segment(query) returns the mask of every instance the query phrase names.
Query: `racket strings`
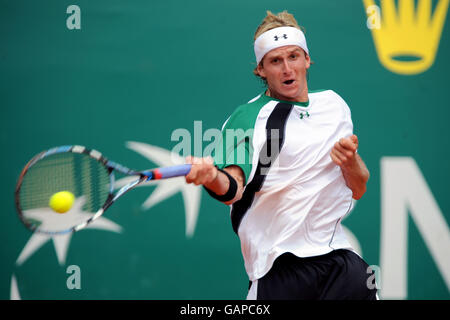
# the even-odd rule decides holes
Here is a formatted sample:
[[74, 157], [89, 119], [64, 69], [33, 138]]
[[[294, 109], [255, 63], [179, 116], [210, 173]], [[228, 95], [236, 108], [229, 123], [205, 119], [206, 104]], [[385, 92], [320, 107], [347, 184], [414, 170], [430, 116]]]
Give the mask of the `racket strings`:
[[36, 164], [29, 169], [23, 179], [20, 191], [20, 201], [22, 210], [26, 210], [48, 206], [49, 200], [52, 194], [59, 191], [67, 190], [75, 194], [74, 180], [72, 176], [73, 171], [73, 165], [71, 162], [72, 159], [68, 157], [49, 157], [37, 162]]
[[[109, 193], [110, 178], [107, 170], [101, 163], [85, 154], [71, 153], [61, 153], [45, 157], [35, 163], [26, 173], [23, 178], [19, 192], [19, 203], [25, 219], [29, 219], [29, 223], [38, 226], [45, 222], [45, 228], [50, 230], [60, 228], [62, 224], [73, 224], [73, 226], [83, 223], [89, 217], [89, 213], [95, 213], [104, 205]], [[75, 203], [71, 210], [62, 215], [52, 211], [49, 207], [49, 199], [56, 193], [61, 191], [70, 191], [75, 197]], [[30, 214], [27, 218], [27, 212]]]

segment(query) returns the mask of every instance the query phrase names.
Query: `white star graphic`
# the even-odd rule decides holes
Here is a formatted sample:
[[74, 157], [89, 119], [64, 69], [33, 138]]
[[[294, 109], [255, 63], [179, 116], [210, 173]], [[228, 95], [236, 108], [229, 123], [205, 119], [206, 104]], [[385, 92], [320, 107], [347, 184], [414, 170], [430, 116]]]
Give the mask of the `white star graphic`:
[[[68, 228], [72, 226], [76, 225], [89, 219], [95, 213], [85, 212], [82, 208], [86, 201], [84, 196], [76, 199], [71, 209], [66, 214], [57, 214], [50, 208], [42, 208], [27, 210], [23, 212], [25, 218], [29, 219], [33, 219], [41, 221], [41, 228], [44, 230], [54, 231]], [[53, 235], [42, 233], [33, 233], [29, 240], [23, 249], [16, 261], [16, 265], [19, 266], [22, 264], [33, 254], [49, 240], [53, 241], [59, 264], [64, 266], [69, 245], [73, 233], [57, 235]], [[122, 227], [104, 217], [100, 217], [85, 228], [101, 229], [121, 233]]]
[[[23, 211], [26, 218], [36, 219], [42, 222], [43, 227], [50, 226], [50, 220], [57, 219], [57, 228], [65, 228], [73, 226], [73, 222], [82, 219], [85, 221], [95, 214], [81, 210], [85, 202], [85, 197], [79, 197], [74, 202], [73, 206], [67, 213], [59, 215], [49, 208], [42, 208]], [[68, 250], [73, 233], [54, 235], [34, 232], [22, 250], [16, 261], [16, 266], [20, 266], [41, 247], [48, 241], [52, 239], [59, 264], [64, 266], [66, 259]], [[90, 228], [110, 231], [120, 233], [123, 227], [102, 216], [88, 225], [87, 227], [79, 231]], [[17, 300], [21, 299], [15, 275], [13, 273], [11, 280], [10, 299]], [[52, 222], [51, 225], [56, 226]]]
[[[170, 179], [151, 181], [139, 185], [139, 187], [143, 186], [158, 185], [152, 193], [142, 205], [143, 209], [147, 210], [156, 204], [170, 197], [178, 192], [182, 192], [185, 209], [186, 225], [185, 232], [187, 237], [191, 237], [194, 233], [200, 205], [201, 195], [201, 189], [197, 186], [186, 184], [184, 177]], [[135, 151], [156, 164], [158, 167], [162, 167], [176, 165], [184, 163], [184, 159], [178, 155], [173, 153], [166, 149], [143, 143], [130, 141], [126, 143], [127, 147]], [[136, 177], [126, 177], [119, 180], [115, 183], [115, 188], [119, 188], [136, 179]]]
[[[185, 209], [186, 223], [186, 236], [191, 237], [194, 233], [200, 205], [201, 193], [201, 188], [192, 185], [186, 184], [183, 177], [164, 180], [152, 181], [144, 183], [140, 186], [158, 185], [142, 206], [145, 210], [166, 199], [178, 192], [182, 192]], [[21, 252], [16, 261], [17, 266], [21, 265], [41, 247], [48, 241], [52, 240], [59, 264], [64, 266], [66, 259], [69, 245], [73, 233], [58, 235], [53, 235], [41, 233], [33, 233]], [[71, 226], [74, 220], [78, 221], [82, 220], [84, 221], [94, 214], [82, 210], [85, 199], [81, 197], [76, 199], [73, 206], [70, 211], [65, 214], [55, 217], [56, 213], [49, 208], [44, 208], [29, 210], [23, 214], [28, 218], [40, 220], [43, 228], [49, 222], [48, 217], [59, 218], [58, 227], [63, 227]], [[127, 147], [139, 153], [160, 167], [175, 165], [185, 163], [183, 158], [165, 149], [143, 143], [135, 142], [127, 142]], [[100, 229], [119, 233], [122, 231], [122, 227], [102, 216], [101, 216], [85, 228]], [[12, 274], [11, 279], [10, 299], [21, 299], [20, 293], [18, 287], [16, 276]], [[119, 188], [124, 185], [135, 179], [135, 177], [126, 177], [115, 182], [115, 188]]]

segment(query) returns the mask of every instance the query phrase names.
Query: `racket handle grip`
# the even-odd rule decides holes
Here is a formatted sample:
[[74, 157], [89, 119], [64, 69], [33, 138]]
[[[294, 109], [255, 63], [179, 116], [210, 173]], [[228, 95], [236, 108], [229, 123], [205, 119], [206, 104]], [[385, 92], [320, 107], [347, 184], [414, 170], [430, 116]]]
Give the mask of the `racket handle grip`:
[[190, 172], [192, 164], [182, 164], [184, 165], [179, 165], [167, 167], [164, 167], [153, 170], [153, 173], [152, 180], [164, 179], [174, 177], [183, 176], [187, 175]]

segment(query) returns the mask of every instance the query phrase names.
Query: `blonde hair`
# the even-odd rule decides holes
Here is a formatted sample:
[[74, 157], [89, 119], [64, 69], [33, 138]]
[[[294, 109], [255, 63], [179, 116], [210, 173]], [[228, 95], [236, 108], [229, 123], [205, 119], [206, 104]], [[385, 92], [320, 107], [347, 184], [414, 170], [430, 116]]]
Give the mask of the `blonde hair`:
[[275, 28], [287, 26], [294, 27], [303, 31], [292, 14], [288, 13], [286, 10], [275, 15], [269, 9], [266, 16], [256, 30], [254, 37], [255, 41], [259, 36], [265, 32]]
[[[282, 27], [293, 27], [298, 29], [305, 33], [304, 27], [299, 26], [296, 20], [293, 15], [289, 13], [285, 10], [275, 15], [269, 10], [265, 13], [267, 14], [261, 23], [257, 28], [254, 35], [254, 40], [256, 40], [259, 36], [265, 32], [275, 28]], [[256, 66], [252, 72], [258, 77], [260, 77], [265, 83], [265, 79], [260, 76], [257, 70], [258, 66]], [[262, 59], [260, 63], [262, 66]]]

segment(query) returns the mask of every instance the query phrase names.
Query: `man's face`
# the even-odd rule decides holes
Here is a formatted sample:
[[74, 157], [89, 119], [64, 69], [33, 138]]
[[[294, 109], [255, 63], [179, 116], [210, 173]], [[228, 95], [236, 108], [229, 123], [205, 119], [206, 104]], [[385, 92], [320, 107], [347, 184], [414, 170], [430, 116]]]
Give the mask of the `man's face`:
[[267, 53], [264, 57], [262, 61], [258, 66], [257, 70], [260, 76], [266, 79], [271, 96], [280, 100], [289, 101], [305, 102], [307, 99], [307, 93], [308, 93], [306, 76], [307, 70], [310, 66], [310, 57], [302, 49], [297, 46], [290, 45], [274, 49]]

